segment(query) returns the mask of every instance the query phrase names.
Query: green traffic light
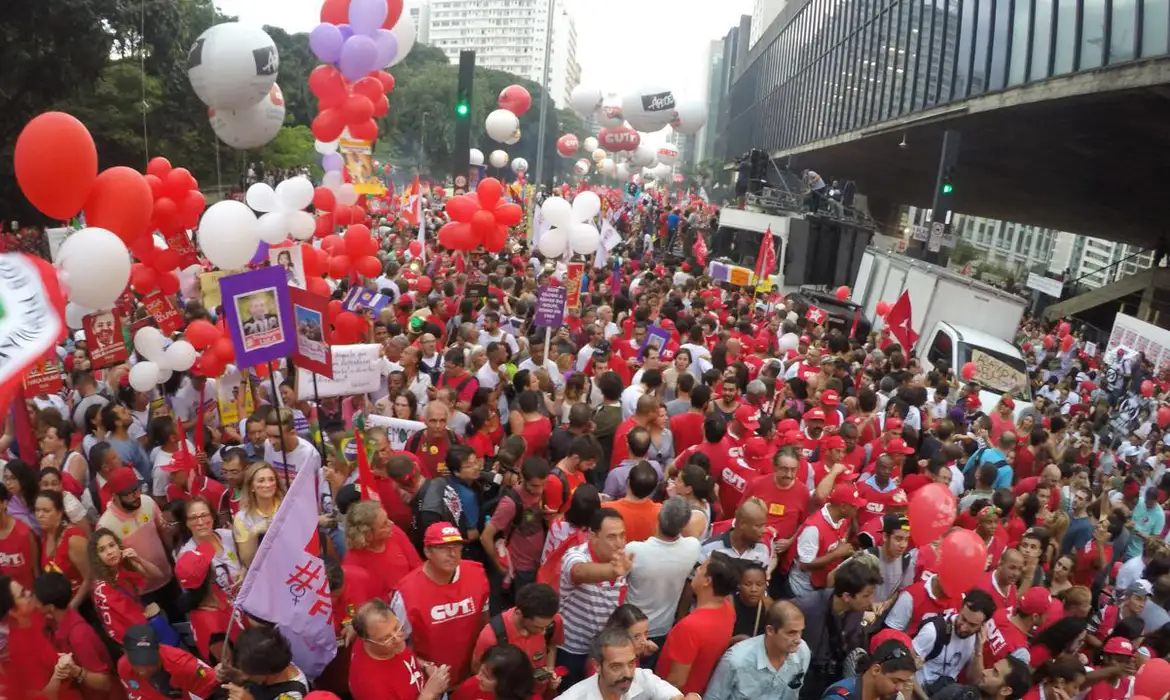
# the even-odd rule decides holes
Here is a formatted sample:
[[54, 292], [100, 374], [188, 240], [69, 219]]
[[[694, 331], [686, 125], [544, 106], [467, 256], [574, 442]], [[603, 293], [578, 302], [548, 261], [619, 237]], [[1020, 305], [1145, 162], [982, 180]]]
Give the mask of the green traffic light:
[[465, 102], [461, 102], [456, 105], [456, 112], [458, 116], [463, 117], [468, 116], [469, 112], [469, 105]]
[[945, 194], [949, 194], [953, 192], [953, 186], [949, 183], [945, 183], [942, 188], [942, 192]]

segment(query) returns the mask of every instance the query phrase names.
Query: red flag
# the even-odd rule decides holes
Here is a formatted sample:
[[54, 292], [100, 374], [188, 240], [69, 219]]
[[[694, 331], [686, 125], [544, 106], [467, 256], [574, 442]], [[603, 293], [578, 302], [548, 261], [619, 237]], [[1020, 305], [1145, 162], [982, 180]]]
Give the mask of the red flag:
[[755, 273], [757, 282], [762, 280], [774, 270], [776, 266], [776, 254], [774, 241], [769, 225], [763, 236], [757, 258]]
[[374, 479], [365, 448], [364, 439], [360, 432], [355, 429], [355, 436], [359, 474], [359, 484], [362, 499], [373, 498], [376, 493], [374, 485]]
[[850, 332], [850, 337], [852, 338], [856, 337], [857, 332], [859, 323], [860, 307], [855, 310]]
[[411, 226], [418, 226], [419, 220], [419, 208], [418, 204], [420, 196], [420, 185], [418, 176], [415, 176], [410, 192], [404, 192], [404, 201], [402, 209], [402, 218]]
[[885, 318], [886, 325], [891, 333], [905, 351], [910, 352], [919, 336], [912, 328], [912, 314], [910, 298], [907, 291], [904, 291], [897, 301], [890, 309]]
[[822, 325], [826, 322], [828, 315], [824, 310], [814, 305], [809, 305], [805, 315], [805, 319], [816, 325]]
[[39, 464], [40, 457], [38, 443], [29, 412], [24, 388], [18, 386], [12, 394], [11, 407], [11, 413], [13, 420], [13, 426], [18, 450], [22, 459], [32, 464]]
[[708, 248], [702, 235], [698, 235], [694, 248], [694, 253], [696, 261], [700, 267], [705, 267], [708, 254]]

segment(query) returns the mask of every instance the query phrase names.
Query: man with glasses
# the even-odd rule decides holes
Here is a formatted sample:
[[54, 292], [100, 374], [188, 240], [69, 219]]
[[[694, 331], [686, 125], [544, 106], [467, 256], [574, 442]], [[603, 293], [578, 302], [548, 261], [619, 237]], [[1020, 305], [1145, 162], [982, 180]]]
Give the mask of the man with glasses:
[[823, 698], [835, 700], [876, 700], [895, 697], [900, 691], [904, 697], [909, 697], [917, 665], [916, 661], [909, 648], [903, 642], [892, 639], [879, 644], [870, 657], [869, 664], [859, 675], [847, 678], [834, 684], [825, 690]]
[[399, 620], [389, 606], [380, 599], [375, 598], [360, 607], [352, 623], [357, 638], [353, 649], [349, 675], [350, 690], [355, 700], [439, 700], [450, 684], [449, 668], [445, 666], [435, 667], [419, 660], [406, 644], [406, 634]]

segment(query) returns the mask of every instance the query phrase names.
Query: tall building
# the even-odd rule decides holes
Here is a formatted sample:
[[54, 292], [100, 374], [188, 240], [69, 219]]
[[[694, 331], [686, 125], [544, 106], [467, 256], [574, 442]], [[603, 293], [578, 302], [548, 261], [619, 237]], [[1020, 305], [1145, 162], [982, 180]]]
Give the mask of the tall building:
[[457, 62], [460, 50], [476, 50], [476, 66], [510, 72], [542, 84], [547, 29], [550, 9], [553, 13], [552, 51], [550, 63], [550, 93], [558, 106], [565, 106], [570, 92], [580, 81], [580, 66], [576, 57], [577, 43], [575, 24], [565, 8], [563, 0], [429, 0], [428, 43], [444, 51], [453, 62]]
[[1112, 241], [1067, 233], [1059, 233], [1054, 253], [1048, 267], [1049, 274], [1064, 275], [1066, 279], [1090, 288], [1097, 288], [1105, 286], [1122, 278], [1152, 267], [1154, 263], [1154, 255], [1152, 251]]
[[788, 3], [788, 0], [754, 0], [753, 9], [751, 17], [751, 29], [748, 44], [749, 49], [757, 43], [764, 32], [772, 22], [780, 13]]
[[416, 42], [424, 44], [429, 44], [430, 13], [430, 0], [406, 0], [404, 7], [404, 11], [411, 19], [416, 29]]
[[[980, 258], [1001, 267], [1022, 281], [1030, 271], [1044, 272], [1048, 269], [1058, 237], [1072, 235], [1050, 229], [960, 214], [955, 214], [952, 223], [952, 231], [957, 239], [965, 242], [980, 252]], [[929, 210], [910, 207], [907, 214], [908, 224], [929, 227]]]
[[738, 25], [731, 28], [721, 41], [712, 42], [712, 69], [709, 81], [708, 119], [705, 128], [702, 159], [733, 157], [738, 154], [728, 154], [729, 126], [731, 119], [729, 92], [735, 79], [746, 64], [748, 53], [747, 40], [751, 31], [752, 21], [751, 16], [743, 15]]

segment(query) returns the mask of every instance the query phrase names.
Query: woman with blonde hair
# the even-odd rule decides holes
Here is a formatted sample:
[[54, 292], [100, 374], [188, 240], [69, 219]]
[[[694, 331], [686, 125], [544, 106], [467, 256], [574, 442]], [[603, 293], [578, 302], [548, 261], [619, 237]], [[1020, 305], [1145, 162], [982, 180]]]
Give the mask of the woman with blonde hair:
[[240, 559], [245, 568], [250, 565], [259, 547], [259, 536], [267, 531], [285, 494], [285, 489], [274, 467], [265, 462], [256, 462], [249, 467], [245, 473], [240, 508], [233, 521], [233, 536]]
[[345, 527], [346, 550], [342, 565], [358, 567], [369, 575], [371, 587], [370, 594], [388, 600], [392, 597], [403, 577], [423, 562], [406, 534], [395, 527], [378, 501], [364, 500], [350, 506], [346, 514]]
[[1049, 532], [1050, 540], [1042, 561], [1050, 567], [1054, 565], [1056, 560], [1059, 556], [1061, 543], [1071, 521], [1068, 514], [1064, 510], [1060, 510], [1050, 515], [1044, 523], [1045, 529]]

